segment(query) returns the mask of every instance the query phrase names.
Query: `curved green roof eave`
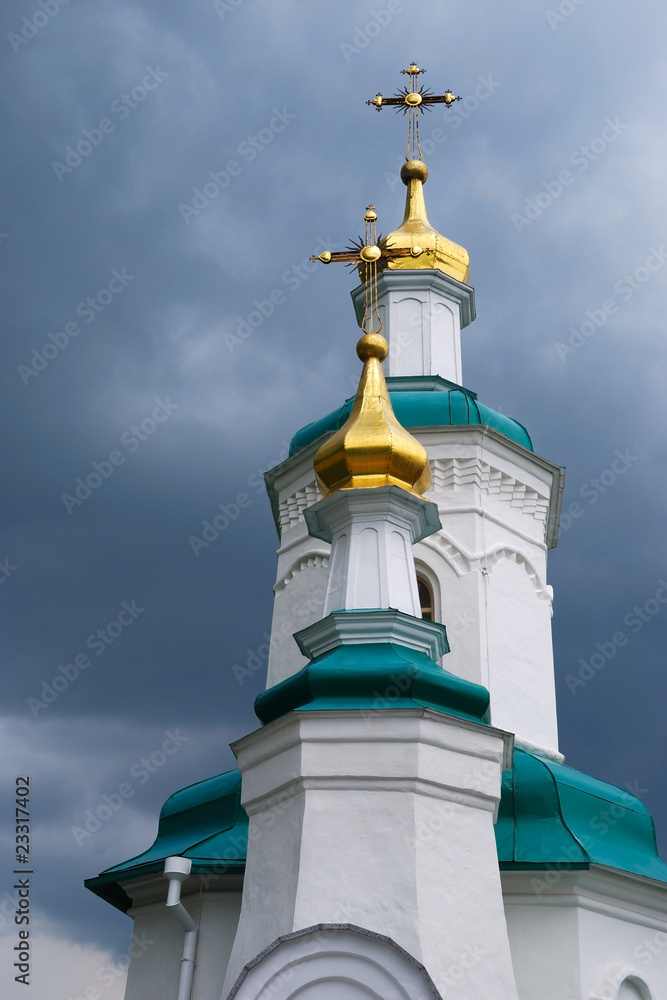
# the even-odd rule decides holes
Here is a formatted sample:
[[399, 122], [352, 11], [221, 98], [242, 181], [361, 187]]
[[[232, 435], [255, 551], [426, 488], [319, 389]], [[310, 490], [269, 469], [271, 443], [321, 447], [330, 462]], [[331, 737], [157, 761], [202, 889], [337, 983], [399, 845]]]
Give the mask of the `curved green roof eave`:
[[545, 868], [557, 864], [577, 868], [595, 864], [667, 883], [667, 866], [658, 856], [653, 818], [640, 800], [630, 793], [569, 767], [515, 748], [513, 769], [505, 773], [496, 833], [499, 860], [502, 868]]
[[[630, 793], [564, 765], [537, 756], [515, 747], [513, 768], [504, 773], [499, 814], [495, 829], [499, 862], [502, 870], [573, 870], [597, 865], [667, 884], [667, 865], [658, 857], [653, 819], [641, 801]], [[165, 858], [174, 854], [192, 858], [192, 873], [241, 874], [245, 868], [249, 822], [240, 800], [241, 774], [233, 771], [194, 784], [172, 795], [161, 810], [157, 838], [147, 851], [84, 882], [89, 889], [124, 912], [133, 904], [124, 887], [128, 880], [162, 871]], [[369, 706], [368, 697], [357, 690], [341, 692], [345, 664], [336, 656], [321, 675], [309, 678], [299, 675], [291, 690], [281, 685], [267, 691], [257, 710], [260, 716], [276, 718], [289, 709], [289, 702], [306, 700], [299, 710], [352, 707], [362, 709]], [[447, 680], [449, 713], [471, 718], [483, 711], [485, 689], [470, 684], [469, 689], [452, 687]], [[417, 704], [438, 709], [437, 699], [423, 697], [426, 689], [410, 689], [389, 704], [375, 707], [413, 707]], [[379, 654], [369, 646], [369, 683]], [[385, 650], [381, 659], [394, 673], [397, 665]], [[320, 665], [332, 654], [319, 657]]]
[[[459, 386], [445, 391], [432, 391], [433, 379], [429, 379], [425, 388], [415, 391], [392, 391], [390, 379], [390, 398], [397, 420], [405, 427], [412, 430], [425, 427], [487, 425], [529, 450], [533, 450], [532, 441], [525, 427], [515, 420], [497, 412], [477, 401], [476, 394]], [[334, 432], [343, 426], [351, 411], [355, 397], [350, 397], [340, 408], [300, 429], [294, 436], [290, 444], [290, 457], [325, 434]]]
[[241, 873], [245, 870], [248, 832], [248, 818], [241, 804], [241, 774], [235, 770], [196, 783], [178, 791], [168, 798], [160, 812], [157, 837], [149, 849], [125, 862], [107, 869], [98, 876], [85, 881], [85, 886], [118, 908], [126, 911], [132, 903], [120, 884], [124, 880], [163, 871], [165, 859], [170, 856], [182, 856], [192, 859], [192, 873], [214, 873], [220, 876]]

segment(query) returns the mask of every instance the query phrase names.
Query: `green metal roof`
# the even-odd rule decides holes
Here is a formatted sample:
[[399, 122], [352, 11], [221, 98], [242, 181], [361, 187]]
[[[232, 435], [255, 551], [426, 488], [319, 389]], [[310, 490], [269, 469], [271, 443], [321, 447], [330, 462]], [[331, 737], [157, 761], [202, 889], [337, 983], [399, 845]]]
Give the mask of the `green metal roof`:
[[[405, 380], [388, 378], [389, 395], [397, 419], [405, 427], [411, 429], [440, 426], [488, 425], [529, 450], [533, 450], [530, 437], [525, 427], [512, 418], [505, 416], [478, 402], [475, 393], [438, 377], [424, 376]], [[347, 421], [355, 397], [349, 397], [341, 408], [316, 421], [305, 426], [293, 436], [290, 446], [290, 457], [323, 435], [337, 430]], [[399, 388], [401, 381], [406, 381], [410, 388]]]
[[160, 813], [156, 840], [148, 850], [123, 863], [108, 869], [95, 878], [85, 880], [86, 887], [119, 908], [127, 911], [132, 902], [119, 884], [126, 879], [161, 871], [168, 856], [182, 856], [192, 859], [192, 873], [236, 874], [244, 872], [247, 844], [248, 818], [240, 803], [241, 777], [239, 771], [232, 771], [199, 782], [176, 792], [167, 799]]
[[[502, 870], [571, 870], [598, 865], [667, 883], [667, 865], [658, 857], [653, 820], [643, 803], [630, 793], [564, 765], [534, 755], [516, 747], [513, 769], [505, 771], [496, 834], [499, 863]], [[401, 647], [392, 651], [371, 646], [353, 648], [356, 667], [366, 659], [365, 683], [351, 686], [344, 652], [354, 647], [342, 647], [312, 662], [320, 668], [291, 687], [282, 684], [259, 696], [257, 710], [261, 718], [275, 718], [289, 710], [288, 704], [303, 700], [299, 692], [312, 699], [299, 705], [299, 709], [405, 707], [425, 706], [442, 710], [445, 689], [448, 714], [479, 718], [489, 697], [484, 689], [460, 680], [432, 665], [446, 679], [437, 685], [429, 675], [428, 656]], [[244, 872], [248, 834], [248, 818], [240, 803], [241, 776], [236, 770], [187, 787], [168, 798], [160, 814], [157, 839], [149, 850], [86, 881], [86, 887], [125, 912], [132, 904], [122, 885], [132, 878], [162, 871], [167, 856], [179, 855], [191, 858], [193, 873], [238, 874]], [[403, 679], [409, 680], [411, 686], [401, 693]], [[393, 674], [390, 685], [384, 668]]]
[[255, 701], [255, 712], [264, 725], [294, 710], [354, 709], [367, 710], [425, 707], [478, 722], [488, 722], [489, 693], [485, 688], [456, 676], [442, 669], [424, 653], [395, 643], [344, 644], [314, 659], [295, 675], [261, 693]]
[[502, 795], [496, 830], [498, 853], [502, 868], [550, 868], [557, 864], [575, 868], [602, 865], [667, 883], [667, 865], [658, 857], [653, 818], [641, 801], [630, 793], [574, 769], [516, 748], [513, 769], [504, 774]]

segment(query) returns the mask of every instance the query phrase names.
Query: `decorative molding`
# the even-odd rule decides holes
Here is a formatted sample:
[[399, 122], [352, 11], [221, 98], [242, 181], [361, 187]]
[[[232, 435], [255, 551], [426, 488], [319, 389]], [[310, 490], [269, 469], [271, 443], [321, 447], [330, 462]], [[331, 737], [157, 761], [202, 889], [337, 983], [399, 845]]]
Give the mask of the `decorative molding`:
[[354, 983], [354, 996], [375, 997], [382, 996], [390, 1000], [441, 1000], [441, 996], [424, 966], [390, 937], [352, 924], [321, 923], [281, 936], [245, 965], [228, 995], [227, 1000], [255, 1000], [259, 997], [270, 996], [278, 1000], [288, 1000], [315, 985], [319, 986], [318, 995], [326, 996], [328, 987], [335, 996], [348, 995], [346, 984]]
[[519, 549], [506, 545], [498, 545], [486, 551], [471, 552], [445, 535], [444, 530], [440, 532], [424, 543], [439, 552], [459, 577], [473, 571], [488, 573], [501, 561], [513, 562], [524, 569], [531, 581], [538, 599], [551, 605], [553, 600], [553, 588], [542, 581], [539, 571], [526, 554]]
[[304, 510], [322, 498], [315, 480], [314, 480], [298, 490], [290, 496], [280, 501], [279, 508], [279, 522], [281, 530], [291, 527], [304, 519]]
[[[378, 275], [378, 298], [381, 302], [389, 296], [400, 297], [403, 292], [405, 297], [411, 297], [417, 292], [437, 295], [458, 305], [460, 316], [460, 324], [461, 330], [469, 325], [476, 317], [474, 288], [436, 269], [424, 269], [385, 271]], [[350, 292], [359, 326], [363, 321], [365, 285], [361, 284]]]
[[521, 481], [475, 457], [465, 458], [452, 457], [447, 459], [436, 459], [431, 462], [433, 489], [436, 493], [455, 492], [476, 489], [525, 515], [531, 516], [541, 524], [546, 525], [549, 507], [549, 495], [537, 491]]
[[343, 644], [394, 642], [425, 653], [435, 661], [449, 651], [445, 626], [436, 622], [410, 616], [395, 610], [336, 611], [293, 635], [304, 656], [313, 659]]
[[303, 556], [294, 563], [284, 578], [275, 584], [273, 590], [275, 594], [283, 590], [292, 579], [299, 573], [305, 569], [309, 569], [315, 567], [328, 567], [329, 563], [329, 558], [328, 554], [320, 553], [312, 553]]

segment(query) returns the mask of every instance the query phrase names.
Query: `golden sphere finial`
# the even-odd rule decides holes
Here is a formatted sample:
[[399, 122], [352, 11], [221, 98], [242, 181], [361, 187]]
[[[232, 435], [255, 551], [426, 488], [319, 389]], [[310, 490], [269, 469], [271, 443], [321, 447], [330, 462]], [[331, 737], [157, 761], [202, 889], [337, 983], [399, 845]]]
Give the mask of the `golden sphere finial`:
[[401, 179], [406, 186], [414, 179], [426, 182], [428, 175], [428, 169], [426, 165], [422, 160], [410, 159], [402, 165], [400, 173]]
[[388, 354], [388, 342], [380, 333], [367, 333], [359, 339], [356, 348], [356, 353], [360, 360], [364, 362], [372, 358], [377, 358], [380, 362], [384, 361]]

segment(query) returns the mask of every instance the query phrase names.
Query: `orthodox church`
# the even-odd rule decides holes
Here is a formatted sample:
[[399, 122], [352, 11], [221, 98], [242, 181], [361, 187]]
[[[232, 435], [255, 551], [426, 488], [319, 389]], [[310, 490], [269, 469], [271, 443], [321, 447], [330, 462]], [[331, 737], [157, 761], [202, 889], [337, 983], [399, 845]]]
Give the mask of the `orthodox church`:
[[362, 335], [356, 349], [362, 368], [356, 396], [293, 435], [289, 457], [265, 476], [280, 543], [267, 686], [254, 705], [260, 727], [232, 745], [239, 768], [175, 792], [162, 807], [156, 841], [145, 852], [88, 880], [86, 887], [133, 918], [135, 931], [150, 942], [130, 963], [125, 1000], [538, 1000], [667, 1000], [667, 867], [657, 855], [653, 818], [637, 797], [567, 766], [558, 745], [551, 629], [552, 591], [546, 580], [547, 552], [557, 541], [564, 469], [535, 453], [527, 429], [484, 404], [462, 382], [460, 332], [476, 318], [468, 253], [435, 230], [427, 218], [423, 189], [428, 176], [419, 145], [419, 113], [430, 103], [454, 103], [452, 92], [437, 97], [418, 83], [421, 70], [413, 63], [398, 94], [371, 100], [378, 110], [393, 104], [409, 116], [408, 149], [400, 177], [407, 188], [404, 221], [384, 239], [377, 240], [375, 210], [365, 211], [365, 237], [342, 252], [319, 255], [325, 265], [340, 259], [357, 267], [362, 282], [351, 293]]

